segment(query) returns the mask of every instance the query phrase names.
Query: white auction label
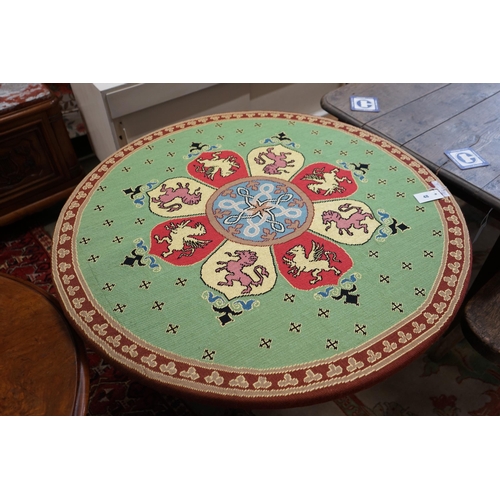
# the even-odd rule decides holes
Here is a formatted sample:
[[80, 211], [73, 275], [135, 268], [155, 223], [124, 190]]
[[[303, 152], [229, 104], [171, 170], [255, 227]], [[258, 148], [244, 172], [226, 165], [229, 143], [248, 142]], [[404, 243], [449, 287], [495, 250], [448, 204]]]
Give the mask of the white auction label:
[[436, 189], [432, 190], [420, 193], [414, 194], [414, 196], [417, 200], [419, 203], [423, 203], [440, 199], [444, 197], [442, 193], [439, 190]]

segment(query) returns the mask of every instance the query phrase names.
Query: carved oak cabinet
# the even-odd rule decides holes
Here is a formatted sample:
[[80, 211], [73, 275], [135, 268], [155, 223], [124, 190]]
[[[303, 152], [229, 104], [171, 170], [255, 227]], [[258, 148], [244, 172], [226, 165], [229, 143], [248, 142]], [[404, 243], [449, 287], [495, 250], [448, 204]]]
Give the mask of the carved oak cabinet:
[[33, 213], [67, 197], [82, 178], [83, 173], [65, 126], [57, 98], [44, 84], [0, 84], [0, 226], [8, 224], [26, 215]]

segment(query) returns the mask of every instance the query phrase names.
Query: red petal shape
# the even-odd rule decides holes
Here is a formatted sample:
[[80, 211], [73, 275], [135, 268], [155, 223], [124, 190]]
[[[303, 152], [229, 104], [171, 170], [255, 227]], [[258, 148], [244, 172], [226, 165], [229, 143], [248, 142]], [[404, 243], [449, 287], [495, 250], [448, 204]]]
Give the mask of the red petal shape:
[[340, 247], [331, 241], [308, 231], [299, 238], [273, 247], [276, 263], [281, 274], [293, 287], [302, 290], [309, 290], [330, 285], [336, 285], [342, 275], [352, 268], [353, 262], [349, 255]]
[[150, 249], [150, 253], [159, 257], [171, 264], [178, 266], [188, 266], [204, 260], [211, 253], [224, 241], [224, 237], [214, 230], [206, 216], [196, 216], [194, 217], [186, 217], [166, 220], [155, 227], [151, 232]]
[[242, 178], [248, 177], [249, 175], [245, 162], [239, 154], [233, 151], [227, 150], [220, 151], [204, 152], [188, 164], [187, 169], [190, 175], [194, 178], [204, 183], [214, 187], [219, 188], [229, 182]]
[[357, 191], [357, 185], [350, 170], [344, 169], [328, 163], [313, 163], [302, 170], [290, 181], [302, 189], [309, 197], [313, 201], [322, 201], [348, 197]]

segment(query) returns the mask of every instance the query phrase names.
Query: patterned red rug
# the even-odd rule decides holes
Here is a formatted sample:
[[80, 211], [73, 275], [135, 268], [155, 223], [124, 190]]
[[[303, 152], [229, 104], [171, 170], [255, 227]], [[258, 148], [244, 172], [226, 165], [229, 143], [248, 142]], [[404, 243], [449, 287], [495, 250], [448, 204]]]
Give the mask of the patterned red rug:
[[[481, 415], [500, 415], [500, 368], [481, 357], [463, 339], [450, 349], [439, 361], [433, 360], [426, 353], [395, 375], [369, 389], [322, 404], [302, 408], [252, 412], [262, 415]], [[90, 398], [88, 415], [253, 415], [249, 412], [231, 409], [216, 409], [160, 393], [132, 380], [124, 373], [109, 364], [93, 351], [87, 349], [90, 368]], [[50, 293], [54, 293], [50, 267], [51, 238], [41, 225], [20, 223], [12, 227], [2, 228], [0, 236], [0, 271], [34, 283]]]
[[[87, 349], [90, 371], [90, 387], [88, 415], [98, 416], [109, 415], [195, 415], [196, 411], [192, 409], [182, 400], [176, 397], [159, 393], [131, 379], [126, 375], [109, 364], [91, 349]], [[51, 238], [43, 228], [39, 226], [32, 227], [22, 222], [14, 227], [2, 228], [0, 239], [0, 271], [31, 282], [48, 292], [54, 294], [50, 265]], [[226, 415], [240, 414], [238, 411], [226, 410]]]

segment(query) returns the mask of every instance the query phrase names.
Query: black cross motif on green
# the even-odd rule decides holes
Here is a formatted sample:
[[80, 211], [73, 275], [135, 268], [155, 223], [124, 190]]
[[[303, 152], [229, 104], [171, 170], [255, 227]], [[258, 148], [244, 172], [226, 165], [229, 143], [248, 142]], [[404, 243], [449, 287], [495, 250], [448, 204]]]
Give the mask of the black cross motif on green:
[[331, 339], [327, 339], [326, 342], [326, 349], [332, 349], [337, 350], [338, 348], [338, 340], [331, 341], [333, 340]]
[[102, 289], [102, 290], [107, 291], [112, 291], [112, 290], [115, 286], [115, 284], [113, 283], [111, 284], [107, 282]]
[[214, 359], [214, 354], [215, 356], [216, 352], [215, 350], [210, 351], [207, 349], [205, 349], [202, 358], [203, 360], [207, 359], [211, 361]]
[[403, 313], [403, 307], [401, 303], [396, 303], [392, 302], [392, 311], [397, 311]]
[[170, 323], [167, 328], [165, 333], [176, 334], [178, 329], [179, 329], [179, 325], [174, 325]]
[[357, 334], [360, 333], [363, 335], [365, 335], [367, 334], [366, 329], [367, 328], [366, 325], [362, 324], [364, 325], [355, 324], [355, 332], [353, 332]]
[[323, 317], [328, 318], [329, 316], [330, 311], [329, 309], [325, 309], [319, 308], [318, 315], [318, 317]]
[[263, 348], [264, 347], [268, 349], [272, 348], [271, 347], [271, 345], [272, 339], [267, 339], [261, 338], [260, 341], [259, 347]]
[[164, 302], [161, 302], [155, 301], [153, 306], [152, 307], [153, 310], [157, 310], [161, 311], [162, 310], [164, 305], [165, 305]]
[[113, 310], [115, 312], [123, 313], [126, 307], [127, 307], [126, 304], [120, 304], [118, 302]]
[[300, 322], [299, 324], [298, 324], [291, 322], [289, 331], [291, 332], [295, 332], [300, 333], [302, 324], [301, 326]]

